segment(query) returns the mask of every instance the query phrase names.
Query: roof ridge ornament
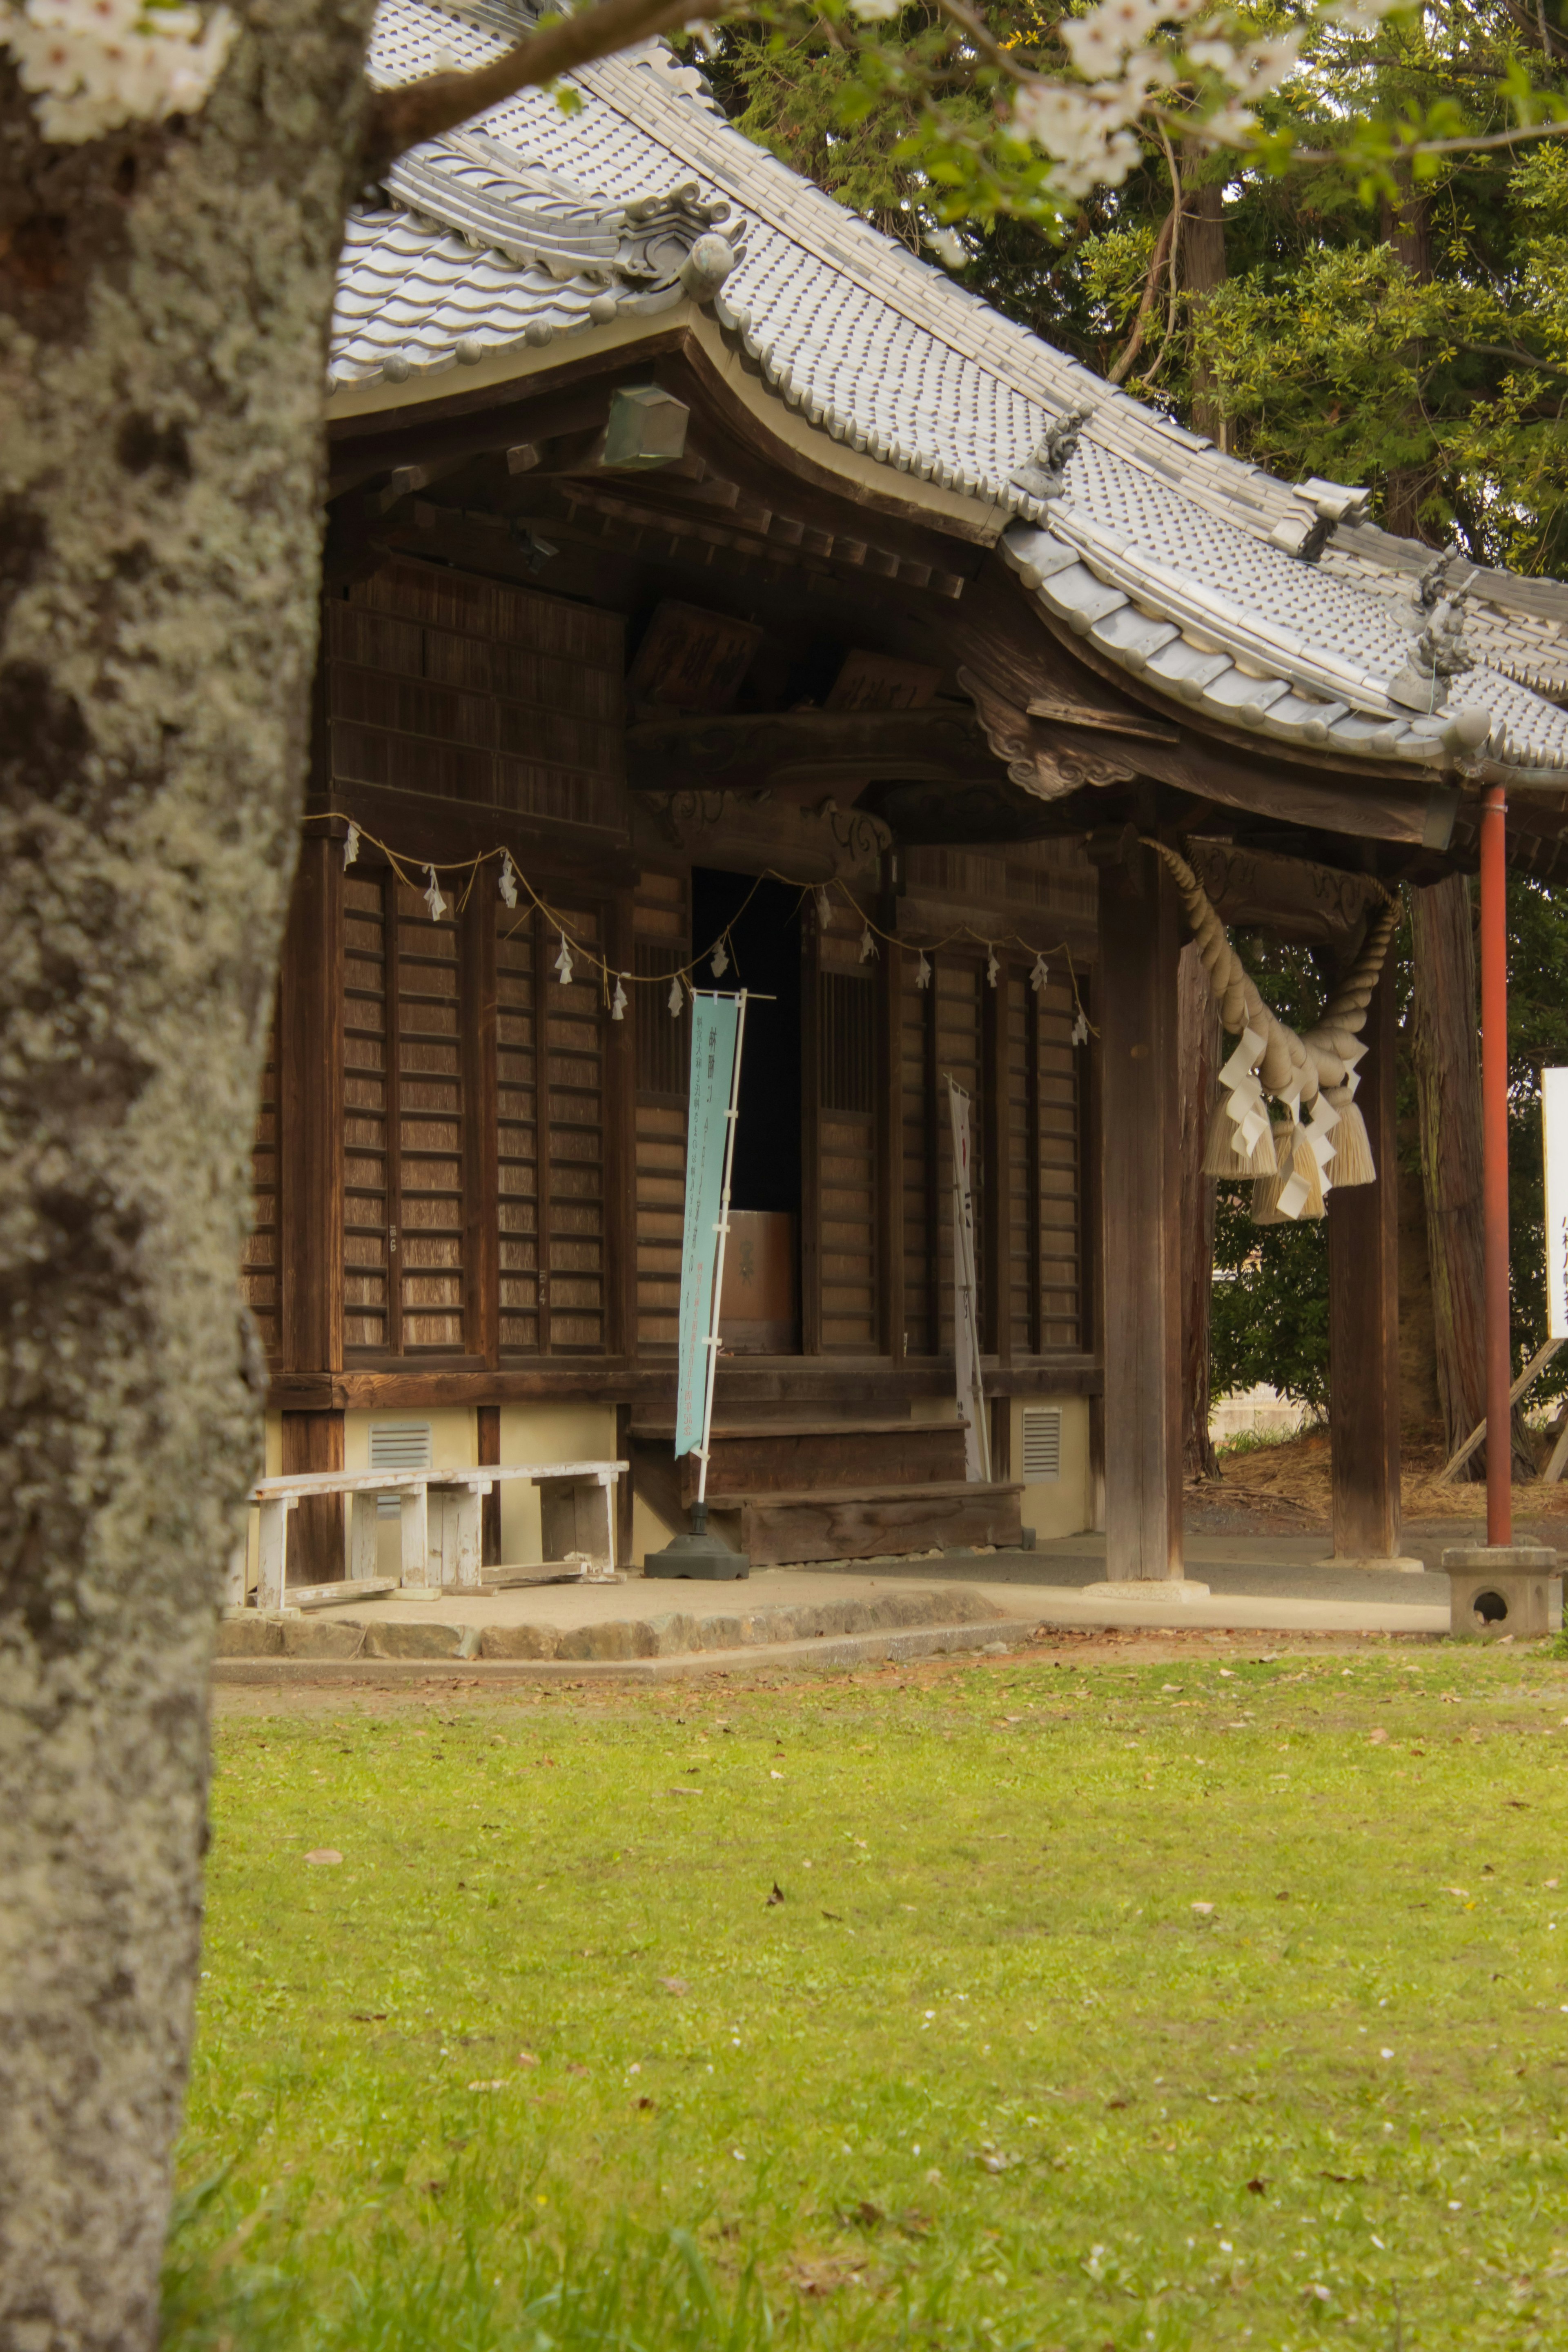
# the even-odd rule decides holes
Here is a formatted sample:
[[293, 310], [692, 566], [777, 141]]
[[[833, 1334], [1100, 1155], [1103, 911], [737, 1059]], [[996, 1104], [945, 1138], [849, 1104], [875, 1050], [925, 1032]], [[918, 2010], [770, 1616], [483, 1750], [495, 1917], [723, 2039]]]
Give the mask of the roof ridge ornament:
[[1067, 467], [1077, 452], [1083, 431], [1096, 412], [1092, 407], [1069, 410], [1053, 421], [1029, 459], [1012, 472], [1009, 481], [1037, 499], [1047, 501], [1064, 495]]
[[1477, 667], [1463, 640], [1468, 581], [1458, 591], [1449, 587], [1449, 573], [1454, 563], [1465, 561], [1459, 551], [1451, 547], [1441, 551], [1421, 575], [1415, 593], [1413, 619], [1417, 622], [1406, 667], [1389, 685], [1390, 698], [1406, 708], [1430, 712], [1447, 703], [1449, 682]]
[[1298, 515], [1286, 515], [1270, 532], [1271, 542], [1305, 563], [1316, 563], [1342, 523], [1357, 524], [1365, 520], [1371, 494], [1365, 487], [1341, 485], [1314, 476], [1304, 484], [1292, 485], [1292, 496], [1312, 509], [1315, 519], [1310, 523]]

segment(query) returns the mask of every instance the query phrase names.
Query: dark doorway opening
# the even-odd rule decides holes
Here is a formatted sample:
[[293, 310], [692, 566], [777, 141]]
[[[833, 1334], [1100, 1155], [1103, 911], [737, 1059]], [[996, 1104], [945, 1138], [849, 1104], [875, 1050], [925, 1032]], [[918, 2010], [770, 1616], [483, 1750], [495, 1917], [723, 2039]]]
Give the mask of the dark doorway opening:
[[725, 933], [731, 967], [716, 981], [706, 960], [698, 964], [693, 985], [737, 992], [743, 987], [776, 1001], [748, 1005], [731, 1192], [732, 1207], [748, 1210], [799, 1213], [801, 1200], [801, 1002], [799, 890], [774, 881], [699, 867], [692, 874], [692, 945], [700, 957]]
[[[799, 1227], [802, 1195], [801, 940], [799, 889], [774, 881], [699, 867], [692, 873], [692, 946], [700, 961], [693, 976], [696, 987], [757, 992], [747, 1009], [731, 1188], [731, 1235], [726, 1259], [721, 1334], [728, 1352], [794, 1353], [799, 1350]], [[722, 936], [730, 965], [716, 980], [707, 953]]]

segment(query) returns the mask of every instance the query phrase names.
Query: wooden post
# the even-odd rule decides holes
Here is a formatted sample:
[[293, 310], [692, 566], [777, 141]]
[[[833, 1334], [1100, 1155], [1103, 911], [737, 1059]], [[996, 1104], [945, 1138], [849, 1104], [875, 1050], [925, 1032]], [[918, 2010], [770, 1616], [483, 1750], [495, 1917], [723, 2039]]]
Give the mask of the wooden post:
[[342, 1370], [343, 1307], [343, 876], [342, 845], [330, 838], [311, 837], [302, 843], [289, 911], [280, 976], [279, 1009], [279, 1261], [283, 1282], [282, 1367], [290, 1372]]
[[[605, 1126], [606, 1351], [611, 1354], [635, 1360], [637, 1350], [636, 1116], [637, 1096], [635, 1005], [630, 1003], [621, 1022], [605, 1021]], [[623, 889], [609, 899], [606, 922], [607, 959], [616, 971], [635, 972], [634, 902], [631, 891]]]
[[[493, 1566], [501, 1563], [501, 1531], [500, 1483], [493, 1482], [482, 1500], [482, 1564]], [[480, 1468], [500, 1463], [500, 1406], [480, 1405], [477, 1411], [477, 1464]]]
[[[340, 1580], [345, 1574], [344, 1513], [342, 1495], [302, 1496], [287, 1542], [293, 1582], [312, 1585]], [[284, 1412], [281, 1415], [281, 1474], [339, 1471], [345, 1467], [343, 1413], [330, 1411]]]
[[1181, 1425], [1180, 1170], [1177, 1107], [1177, 903], [1172, 880], [1152, 851], [1136, 843], [1100, 872], [1098, 1001], [1101, 1042], [1101, 1171], [1107, 1577], [1112, 1580], [1183, 1578]]
[[819, 947], [815, 910], [803, 907], [800, 928], [802, 961], [801, 1016], [801, 1108], [802, 1188], [800, 1240], [802, 1354], [807, 1357], [820, 1355], [822, 1321], [821, 1244], [822, 1217], [820, 1076]]
[[458, 915], [460, 1040], [465, 1185], [464, 1243], [466, 1348], [491, 1369], [499, 1365], [499, 1135], [495, 900], [481, 880]]
[[[895, 1366], [904, 1362], [907, 1312], [905, 1293], [902, 1104], [902, 950], [891, 942], [886, 947], [877, 972], [878, 1020], [876, 1164], [879, 1198], [879, 1279], [880, 1346]], [[892, 929], [884, 911], [884, 928]]]
[[1009, 1001], [1015, 977], [1005, 962], [995, 988], [981, 982], [982, 1072], [979, 1114], [981, 1156], [987, 1194], [980, 1273], [983, 1345], [1001, 1368], [1012, 1365], [1011, 1299], [1013, 1193], [1013, 1171], [1009, 1142]]
[[1400, 1455], [1397, 1290], [1398, 1230], [1394, 1084], [1395, 1013], [1393, 975], [1387, 966], [1371, 1001], [1363, 1033], [1368, 1047], [1355, 1099], [1366, 1127], [1378, 1178], [1374, 1184], [1334, 1189], [1329, 1196], [1330, 1408], [1334, 1558], [1346, 1560], [1391, 1560], [1400, 1554]]

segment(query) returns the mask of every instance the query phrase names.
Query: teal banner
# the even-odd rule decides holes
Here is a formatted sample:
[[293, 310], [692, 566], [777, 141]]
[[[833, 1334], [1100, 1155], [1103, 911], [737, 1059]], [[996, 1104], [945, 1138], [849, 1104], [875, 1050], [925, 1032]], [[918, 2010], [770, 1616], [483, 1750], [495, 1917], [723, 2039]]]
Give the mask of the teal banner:
[[675, 1451], [677, 1458], [701, 1447], [710, 1352], [707, 1344], [716, 1319], [714, 1284], [729, 1110], [735, 1062], [739, 1010], [737, 998], [698, 994], [693, 1000], [689, 1097], [680, 1303]]

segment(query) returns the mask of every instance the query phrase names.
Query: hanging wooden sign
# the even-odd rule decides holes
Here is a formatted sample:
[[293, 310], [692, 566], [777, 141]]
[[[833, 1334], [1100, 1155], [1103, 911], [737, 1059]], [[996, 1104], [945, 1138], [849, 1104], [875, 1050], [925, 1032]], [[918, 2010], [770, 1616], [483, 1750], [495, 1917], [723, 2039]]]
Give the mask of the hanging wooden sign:
[[1542, 1125], [1544, 1157], [1544, 1223], [1549, 1336], [1555, 1339], [1568, 1339], [1568, 1066], [1542, 1070]]

